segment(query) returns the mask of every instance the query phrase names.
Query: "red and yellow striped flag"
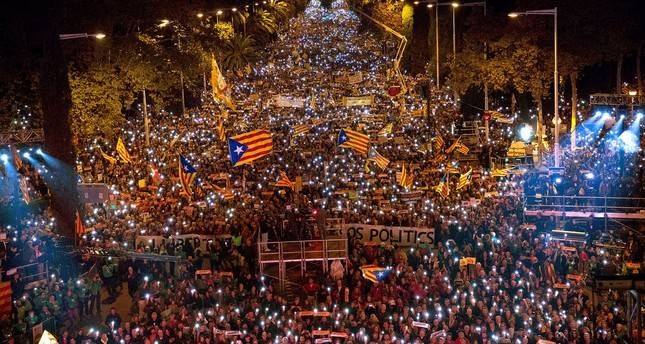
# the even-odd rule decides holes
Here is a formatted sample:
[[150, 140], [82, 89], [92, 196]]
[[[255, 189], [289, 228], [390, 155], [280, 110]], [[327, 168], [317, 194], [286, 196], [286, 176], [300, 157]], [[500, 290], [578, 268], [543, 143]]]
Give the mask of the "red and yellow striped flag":
[[462, 189], [471, 184], [472, 176], [472, 169], [469, 169], [469, 171], [461, 175], [460, 175], [457, 187], [456, 188], [457, 191]]
[[275, 186], [282, 187], [287, 187], [293, 189], [294, 189], [295, 184], [291, 181], [290, 180], [285, 171], [280, 171], [280, 180], [277, 182], [276, 182]]
[[337, 142], [338, 146], [351, 149], [355, 151], [360, 154], [367, 155], [370, 141], [368, 136], [365, 134], [360, 132], [345, 128], [340, 130]]
[[401, 186], [405, 188], [411, 188], [413, 184], [414, 178], [407, 170], [404, 162], [402, 166], [402, 170], [399, 180], [400, 187]]
[[123, 142], [121, 138], [119, 137], [117, 141], [116, 148], [117, 153], [122, 160], [126, 163], [131, 163], [132, 159]]

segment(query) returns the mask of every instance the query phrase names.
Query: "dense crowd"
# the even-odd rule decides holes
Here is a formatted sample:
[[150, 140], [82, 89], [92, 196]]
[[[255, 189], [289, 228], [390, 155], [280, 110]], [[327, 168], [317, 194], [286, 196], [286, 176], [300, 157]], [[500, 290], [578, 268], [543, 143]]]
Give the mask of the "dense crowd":
[[[551, 240], [548, 233], [559, 225], [554, 218], [539, 218], [531, 224], [524, 223], [522, 194], [536, 194], [553, 182], [507, 172], [494, 176], [467, 153], [447, 150], [461, 138], [454, 134], [454, 122], [460, 118], [450, 95], [430, 88], [430, 103], [420, 99], [417, 86], [425, 84], [423, 76], [404, 76], [408, 93], [395, 99], [385, 92], [393, 83], [389, 50], [373, 33], [364, 32], [356, 15], [337, 1], [329, 11], [313, 1], [303, 15], [295, 18], [262, 55], [263, 62], [249, 67], [243, 75], [227, 75], [238, 108], [235, 112], [206, 99], [203, 107], [179, 116], [161, 112], [151, 114], [150, 146], [146, 146], [142, 121], [133, 118], [119, 133], [133, 159], [130, 163], [112, 162], [103, 156], [116, 157], [113, 138], [99, 137], [83, 140], [77, 168], [82, 181], [106, 183], [113, 193], [108, 203], [86, 207], [82, 213], [86, 231], [80, 243], [82, 247], [112, 249], [117, 255], [132, 251], [178, 256], [176, 261], [111, 256], [102, 258], [92, 270], [76, 279], [53, 274], [47, 283], [26, 290], [20, 282], [14, 283], [14, 334], [21, 339], [36, 322], [54, 318], [60, 343], [217, 343], [238, 340], [244, 343], [359, 343], [534, 343], [540, 338], [562, 343], [614, 343], [627, 336], [624, 317], [625, 303], [618, 293], [605, 293], [594, 310], [586, 282], [591, 273], [618, 273], [630, 255], [580, 243], [564, 243]], [[434, 243], [405, 246], [349, 239], [349, 259], [333, 263], [329, 273], [306, 276], [295, 290], [278, 291], [274, 280], [258, 272], [258, 240], [298, 240], [322, 238], [326, 218], [338, 218], [347, 223], [434, 228]], [[625, 178], [607, 178], [616, 169], [607, 165], [592, 179], [580, 167], [598, 170], [596, 152], [583, 150], [566, 158], [567, 195], [583, 187], [585, 195], [609, 194], [615, 185], [597, 182], [621, 183]], [[273, 132], [273, 154], [241, 167], [231, 167], [226, 142], [219, 139], [218, 124], [223, 121], [227, 137], [260, 128]], [[349, 149], [336, 147], [339, 128], [359, 129], [370, 135], [370, 144], [391, 163], [382, 169]], [[12, 265], [35, 261], [34, 234], [26, 221], [21, 226], [21, 237], [11, 244]], [[128, 315], [113, 308], [101, 324], [80, 328], [84, 316], [101, 314], [102, 303], [112, 303], [127, 292], [133, 303]], [[192, 196], [184, 193], [177, 176], [180, 153], [197, 169], [197, 178]], [[364, 278], [360, 266], [375, 265], [391, 270], [389, 276], [376, 284]], [[374, 95], [373, 106], [346, 107], [341, 104], [343, 96]], [[178, 244], [171, 237], [188, 233], [209, 235], [209, 241], [199, 248], [189, 241]], [[304, 107], [277, 107], [272, 101], [278, 94], [304, 98]], [[398, 176], [405, 164], [415, 179], [411, 187], [401, 187]], [[298, 185], [292, 189], [275, 187], [282, 170]], [[509, 136], [495, 136], [494, 150], [509, 146]], [[163, 236], [161, 244], [135, 240], [142, 236]], [[294, 127], [309, 124], [308, 132], [294, 136]], [[466, 171], [471, 171], [470, 182], [456, 189]], [[443, 179], [450, 192], [442, 194], [436, 186]], [[34, 220], [40, 233], [46, 225], [41, 219]], [[101, 288], [107, 289], [108, 299], [101, 300]], [[347, 82], [360, 74], [358, 83]], [[478, 153], [477, 143], [469, 148]]]

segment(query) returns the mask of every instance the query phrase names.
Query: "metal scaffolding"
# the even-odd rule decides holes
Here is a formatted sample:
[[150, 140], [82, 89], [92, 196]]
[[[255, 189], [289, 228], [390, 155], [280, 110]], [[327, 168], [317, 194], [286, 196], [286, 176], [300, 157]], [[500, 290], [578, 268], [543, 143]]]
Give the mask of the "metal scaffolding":
[[0, 146], [7, 145], [17, 144], [38, 143], [44, 143], [44, 132], [42, 128], [38, 129], [30, 129], [20, 130], [4, 131], [0, 132]]
[[645, 106], [645, 96], [643, 95], [639, 96], [637, 95], [611, 94], [598, 93], [590, 95], [590, 105], [609, 106]]
[[342, 260], [347, 267], [348, 251], [348, 246], [347, 239], [326, 239], [324, 240], [286, 241], [266, 242], [259, 242], [257, 247], [258, 251], [260, 274], [268, 276], [266, 269], [271, 265], [277, 265], [278, 271], [278, 276], [269, 276], [278, 279], [280, 288], [284, 289], [286, 283], [289, 283], [289, 277], [287, 273], [289, 263], [297, 264], [300, 277], [303, 277], [307, 269], [307, 263], [321, 263], [322, 267], [322, 272], [326, 272], [328, 268], [328, 264], [335, 260]]

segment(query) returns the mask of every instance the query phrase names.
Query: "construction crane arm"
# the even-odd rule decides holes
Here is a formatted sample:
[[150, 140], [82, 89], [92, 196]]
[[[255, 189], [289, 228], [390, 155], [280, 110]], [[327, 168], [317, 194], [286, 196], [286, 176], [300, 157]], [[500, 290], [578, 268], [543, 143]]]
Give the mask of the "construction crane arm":
[[405, 94], [407, 91], [407, 87], [405, 83], [405, 80], [400, 70], [400, 63], [403, 57], [404, 52], [407, 45], [407, 39], [405, 36], [369, 15], [358, 9], [354, 9], [354, 11], [367, 18], [389, 33], [396, 37], [400, 40], [395, 58], [394, 63], [393, 69], [396, 75], [402, 90], [401, 94]]

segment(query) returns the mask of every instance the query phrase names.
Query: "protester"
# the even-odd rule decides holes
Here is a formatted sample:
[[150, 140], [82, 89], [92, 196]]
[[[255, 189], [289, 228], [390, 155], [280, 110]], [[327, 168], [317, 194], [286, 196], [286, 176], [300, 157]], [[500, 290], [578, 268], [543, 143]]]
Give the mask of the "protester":
[[[461, 118], [449, 94], [432, 88], [429, 103], [415, 92], [425, 77], [403, 76], [407, 93], [394, 99], [385, 92], [399, 81], [391, 77], [392, 58], [382, 49], [381, 38], [360, 29], [359, 19], [338, 0], [326, 11], [314, 0], [302, 16], [295, 18], [262, 53], [262, 62], [249, 67], [243, 76], [227, 75], [238, 108], [235, 112], [211, 101], [181, 117], [162, 112], [151, 112], [150, 146], [145, 147], [142, 121], [134, 118], [119, 132], [132, 161], [111, 162], [110, 156], [125, 160], [106, 137], [82, 139], [77, 171], [85, 182], [107, 183], [113, 195], [107, 203], [83, 208], [84, 233], [79, 246], [108, 250], [92, 272], [76, 280], [53, 278], [46, 284], [26, 291], [16, 282], [15, 333], [22, 336], [35, 324], [50, 315], [59, 320], [62, 342], [125, 343], [217, 343], [238, 340], [244, 343], [318, 343], [321, 338], [348, 343], [534, 343], [540, 338], [557, 342], [608, 343], [624, 336], [625, 301], [616, 293], [606, 293], [595, 311], [586, 284], [592, 273], [621, 267], [631, 254], [618, 255], [602, 248], [552, 241], [549, 232], [556, 227], [555, 219], [542, 217], [528, 224], [523, 217], [524, 195], [535, 195], [556, 183], [521, 171], [487, 172], [458, 145], [469, 138], [454, 135], [453, 123]], [[258, 272], [258, 254], [276, 249], [266, 241], [325, 239], [325, 220], [332, 218], [347, 223], [434, 228], [434, 243], [414, 243], [408, 246], [385, 243], [367, 243], [350, 236], [348, 260], [335, 260], [324, 272], [305, 276], [296, 287], [278, 292], [273, 279]], [[628, 186], [638, 182], [628, 173], [600, 172], [594, 161], [605, 157], [582, 150], [565, 158], [563, 194], [605, 195], [616, 182]], [[222, 122], [227, 137], [262, 128], [272, 132], [273, 154], [241, 167], [232, 167], [226, 142], [219, 140], [218, 124]], [[350, 149], [338, 147], [338, 131], [344, 127], [369, 134], [371, 145], [390, 162], [383, 168]], [[83, 315], [100, 314], [102, 301], [109, 303], [123, 297], [133, 301], [129, 314], [111, 308], [106, 318], [80, 329]], [[191, 192], [177, 179], [180, 153], [196, 169], [197, 177]], [[23, 229], [20, 249], [13, 247], [11, 260], [33, 261], [36, 250]], [[372, 106], [348, 107], [341, 105], [344, 96], [374, 95]], [[305, 99], [302, 106], [280, 108], [270, 101], [276, 94]], [[377, 283], [366, 278], [361, 266], [378, 266], [389, 274]], [[495, 135], [490, 149], [496, 152], [510, 143], [509, 135]], [[202, 243], [173, 240], [181, 234], [201, 234], [210, 239]], [[293, 183], [293, 187], [277, 186], [282, 170]], [[580, 179], [581, 166], [592, 169], [596, 178]], [[404, 168], [414, 180], [406, 187], [401, 180]], [[297, 125], [308, 125], [306, 132], [295, 135]], [[107, 300], [100, 300], [102, 284], [107, 289]], [[161, 241], [136, 240], [151, 236], [163, 237]]]

